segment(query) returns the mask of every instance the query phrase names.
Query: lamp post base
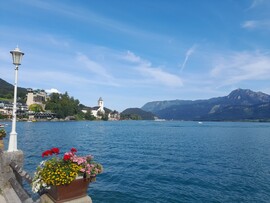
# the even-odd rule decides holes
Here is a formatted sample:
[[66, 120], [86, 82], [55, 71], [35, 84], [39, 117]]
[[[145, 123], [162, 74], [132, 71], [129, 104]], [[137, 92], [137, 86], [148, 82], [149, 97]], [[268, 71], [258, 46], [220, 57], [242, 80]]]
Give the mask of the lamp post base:
[[9, 143], [8, 150], [6, 151], [11, 152], [18, 151], [17, 146], [17, 133], [15, 132], [11, 132], [10, 134]]

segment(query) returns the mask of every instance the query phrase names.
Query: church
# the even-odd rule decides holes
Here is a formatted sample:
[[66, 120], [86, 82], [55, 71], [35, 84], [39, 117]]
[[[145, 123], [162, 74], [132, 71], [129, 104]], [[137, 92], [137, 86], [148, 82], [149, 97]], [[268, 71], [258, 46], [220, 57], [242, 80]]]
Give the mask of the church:
[[95, 117], [100, 119], [102, 116], [103, 115], [105, 114], [104, 105], [103, 99], [100, 97], [98, 101], [98, 106], [94, 107], [93, 107], [91, 111], [93, 116], [95, 116]]
[[120, 120], [120, 115], [117, 111], [113, 111], [109, 109], [104, 107], [104, 102], [102, 98], [100, 97], [98, 101], [98, 106], [91, 108], [91, 112], [94, 117], [98, 119], [102, 119], [102, 117], [107, 115], [109, 121], [110, 120]]

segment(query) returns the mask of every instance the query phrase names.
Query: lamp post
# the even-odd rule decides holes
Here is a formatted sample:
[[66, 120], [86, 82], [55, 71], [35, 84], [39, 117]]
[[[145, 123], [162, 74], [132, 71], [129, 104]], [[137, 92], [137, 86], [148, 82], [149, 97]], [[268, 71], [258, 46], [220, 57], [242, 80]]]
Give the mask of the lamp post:
[[14, 50], [9, 52], [12, 54], [13, 63], [15, 66], [15, 74], [14, 93], [14, 99], [12, 115], [12, 129], [10, 135], [9, 141], [8, 152], [18, 151], [17, 146], [17, 142], [16, 123], [16, 115], [17, 105], [16, 107], [17, 101], [17, 89], [18, 71], [19, 65], [21, 65], [21, 60], [24, 53], [20, 51], [18, 47]]

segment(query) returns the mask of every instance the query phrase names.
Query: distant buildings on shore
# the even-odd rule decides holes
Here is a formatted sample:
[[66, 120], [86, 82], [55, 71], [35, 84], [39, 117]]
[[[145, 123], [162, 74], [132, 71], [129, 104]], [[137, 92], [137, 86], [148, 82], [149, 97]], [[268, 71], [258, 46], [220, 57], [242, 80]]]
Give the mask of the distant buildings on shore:
[[108, 120], [120, 120], [120, 115], [117, 111], [113, 111], [109, 109], [105, 108], [104, 107], [104, 102], [102, 98], [100, 97], [98, 101], [98, 106], [96, 106], [92, 108], [91, 107], [91, 112], [94, 117], [98, 119], [101, 119], [107, 116]]
[[45, 103], [49, 98], [47, 94], [44, 90], [34, 90], [30, 88], [27, 89], [28, 94], [27, 92], [27, 98], [26, 103], [29, 108], [32, 104], [37, 104], [41, 106], [44, 110], [45, 108]]
[[[5, 115], [9, 117], [13, 116], [12, 115], [13, 105], [13, 103], [6, 101], [0, 101], [0, 114]], [[21, 115], [28, 111], [28, 106], [25, 104], [21, 103], [17, 103], [17, 115]]]
[[[26, 104], [21, 103], [17, 103], [17, 115], [25, 116], [28, 115], [28, 119], [30, 120], [41, 119], [51, 120], [51, 119], [55, 118], [56, 114], [49, 112], [45, 112], [45, 102], [49, 99], [50, 99], [49, 95], [43, 90], [38, 90], [40, 89], [34, 90], [28, 87], [26, 98], [27, 96], [26, 103]], [[113, 111], [104, 107], [104, 102], [101, 96], [98, 100], [98, 105], [94, 107], [89, 107], [88, 110], [90, 109], [91, 113], [96, 119], [100, 120], [105, 118], [109, 120], [120, 120], [120, 115], [117, 111]], [[9, 118], [11, 118], [13, 105], [11, 102], [5, 101], [0, 101], [0, 114], [7, 116]], [[39, 105], [42, 109], [42, 111], [38, 112], [31, 111], [31, 106], [34, 105]], [[87, 110], [82, 110], [83, 113], [87, 113]]]
[[98, 106], [91, 108], [91, 111], [92, 115], [96, 117], [97, 118], [101, 118], [103, 114], [104, 115], [105, 113], [103, 99], [100, 97], [98, 101]]

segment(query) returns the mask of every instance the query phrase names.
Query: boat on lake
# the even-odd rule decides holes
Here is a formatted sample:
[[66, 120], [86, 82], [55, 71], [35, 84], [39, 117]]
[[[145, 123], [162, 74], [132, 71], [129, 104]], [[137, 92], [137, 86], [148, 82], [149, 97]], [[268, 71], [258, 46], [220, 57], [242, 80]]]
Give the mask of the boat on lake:
[[167, 121], [164, 119], [155, 119], [154, 121], [162, 122], [163, 121]]

